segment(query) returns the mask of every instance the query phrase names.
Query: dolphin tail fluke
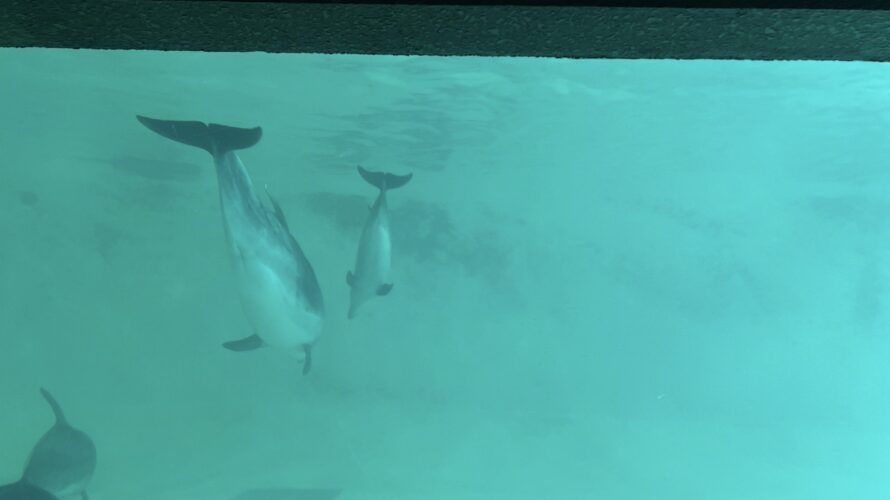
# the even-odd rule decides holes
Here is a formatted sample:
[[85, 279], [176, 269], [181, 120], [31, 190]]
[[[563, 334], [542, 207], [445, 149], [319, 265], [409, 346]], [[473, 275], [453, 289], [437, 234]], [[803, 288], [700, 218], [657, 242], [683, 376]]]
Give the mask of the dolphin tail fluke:
[[263, 340], [257, 335], [255, 334], [248, 337], [241, 339], [223, 343], [223, 347], [229, 350], [239, 352], [255, 350], [263, 346]]
[[53, 396], [44, 388], [40, 388], [40, 392], [44, 398], [51, 407], [56, 419], [57, 423], [65, 423], [66, 419], [62, 410], [61, 407]]
[[215, 124], [207, 124], [197, 121], [183, 121], [163, 120], [137, 115], [139, 122], [156, 133], [171, 140], [203, 149], [212, 155], [216, 156], [231, 151], [249, 148], [257, 143], [262, 135], [262, 127], [248, 128], [241, 128]]
[[312, 366], [312, 350], [310, 344], [303, 344], [304, 357], [302, 373], [305, 377], [310, 371]]
[[413, 176], [413, 173], [401, 176], [385, 172], [376, 172], [367, 170], [360, 166], [358, 166], [358, 171], [364, 180], [381, 190], [386, 190], [395, 189], [403, 186], [409, 182]]

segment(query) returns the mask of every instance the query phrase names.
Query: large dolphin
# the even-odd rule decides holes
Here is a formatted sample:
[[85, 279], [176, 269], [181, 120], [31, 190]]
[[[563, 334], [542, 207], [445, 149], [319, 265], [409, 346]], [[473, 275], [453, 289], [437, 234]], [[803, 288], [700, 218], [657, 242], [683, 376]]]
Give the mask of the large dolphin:
[[23, 479], [17, 482], [0, 486], [0, 500], [58, 500], [58, 498], [45, 490], [30, 484], [27, 480]]
[[261, 139], [262, 131], [260, 127], [248, 129], [193, 121], [170, 121], [137, 116], [138, 120], [149, 129], [168, 139], [203, 149], [212, 155], [216, 169], [225, 232], [243, 309], [253, 329], [253, 334], [242, 339], [224, 343], [225, 348], [235, 351], [249, 351], [264, 345], [303, 355], [303, 375], [311, 369], [312, 348], [322, 332], [324, 313], [323, 297], [314, 270], [290, 231], [282, 209], [267, 191], [271, 209], [262, 203], [256, 194], [247, 171], [234, 151], [254, 146]]
[[41, 438], [33, 448], [23, 474], [23, 481], [61, 497], [79, 494], [83, 500], [88, 500], [86, 488], [95, 470], [97, 459], [96, 447], [89, 436], [69, 424], [59, 404], [46, 389], [41, 388], [41, 393], [51, 407], [55, 415], [55, 423]]
[[350, 290], [350, 304], [347, 318], [352, 319], [360, 307], [373, 296], [385, 296], [391, 291], [393, 284], [388, 282], [391, 263], [391, 243], [389, 218], [386, 194], [389, 189], [399, 188], [411, 180], [413, 174], [399, 176], [384, 172], [372, 172], [358, 165], [358, 172], [364, 180], [379, 189], [379, 193], [366, 221], [359, 244], [354, 271], [347, 272], [346, 280]]

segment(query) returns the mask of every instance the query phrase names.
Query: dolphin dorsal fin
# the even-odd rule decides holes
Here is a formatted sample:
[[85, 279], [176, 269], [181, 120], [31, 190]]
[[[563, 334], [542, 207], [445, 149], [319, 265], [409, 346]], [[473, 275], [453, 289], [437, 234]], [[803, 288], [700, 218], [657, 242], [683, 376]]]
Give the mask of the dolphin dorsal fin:
[[268, 197], [273, 207], [274, 211], [276, 217], [283, 227], [289, 231], [289, 229], [287, 221], [283, 211], [278, 203], [271, 194], [269, 190], [268, 185], [265, 185], [265, 190]]
[[304, 357], [302, 373], [305, 377], [310, 371], [312, 366], [312, 348], [311, 344], [304, 344], [303, 347]]
[[41, 388], [40, 391], [42, 395], [47, 402], [51, 407], [56, 419], [56, 424], [66, 424], [67, 422], [63, 411], [61, 407], [53, 396], [45, 388]]

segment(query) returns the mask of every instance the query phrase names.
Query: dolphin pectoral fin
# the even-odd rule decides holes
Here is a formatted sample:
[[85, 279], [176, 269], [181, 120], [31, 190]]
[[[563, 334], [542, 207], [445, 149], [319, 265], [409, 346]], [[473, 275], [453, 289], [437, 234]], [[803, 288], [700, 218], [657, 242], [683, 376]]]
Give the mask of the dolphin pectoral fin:
[[89, 500], [89, 497], [86, 491], [85, 490], [81, 492], [81, 499], [84, 500]]
[[304, 354], [304, 358], [302, 374], [305, 376], [310, 372], [312, 364], [311, 346], [308, 344], [304, 344], [303, 347]]
[[352, 271], [348, 271], [346, 277], [346, 281], [348, 285], [348, 286], [352, 287], [354, 284], [354, 275]]
[[255, 334], [245, 338], [233, 341], [223, 343], [223, 347], [229, 350], [239, 352], [254, 350], [263, 346], [263, 341]]
[[378, 296], [385, 296], [389, 294], [392, 289], [394, 285], [392, 284], [382, 284], [377, 288], [376, 292]]

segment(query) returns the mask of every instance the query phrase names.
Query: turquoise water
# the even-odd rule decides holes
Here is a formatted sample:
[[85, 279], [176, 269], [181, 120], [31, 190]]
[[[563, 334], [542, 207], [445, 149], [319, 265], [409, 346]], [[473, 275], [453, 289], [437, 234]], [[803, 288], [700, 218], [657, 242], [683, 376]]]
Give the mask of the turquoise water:
[[[98, 450], [98, 465], [89, 488], [92, 500], [292, 500], [311, 497], [306, 488], [338, 489], [340, 499], [829, 499], [886, 497], [890, 441], [890, 323], [885, 250], [890, 242], [890, 66], [864, 63], [571, 60], [131, 52], [0, 49], [0, 222], [5, 236], [0, 242], [0, 483], [17, 481], [33, 444], [54, 420], [38, 388], [52, 389], [72, 423], [90, 434]], [[308, 376], [292, 358], [269, 349], [233, 354], [219, 344], [250, 334], [226, 251], [214, 170], [206, 152], [161, 139], [137, 123], [135, 114], [264, 128], [261, 143], [239, 153], [257, 186], [270, 186], [318, 277], [329, 314]], [[409, 184], [389, 194], [393, 237], [392, 292], [347, 321], [346, 271], [352, 270], [361, 229], [376, 192], [356, 174], [355, 165], [414, 176]]]

